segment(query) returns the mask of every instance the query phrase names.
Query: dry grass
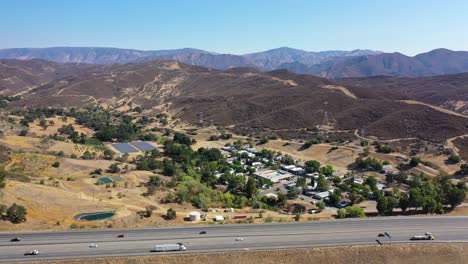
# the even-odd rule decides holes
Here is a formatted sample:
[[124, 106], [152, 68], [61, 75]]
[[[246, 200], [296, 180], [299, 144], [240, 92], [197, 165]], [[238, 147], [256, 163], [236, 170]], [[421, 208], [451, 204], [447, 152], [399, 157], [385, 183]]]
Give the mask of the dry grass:
[[72, 124], [75, 129], [78, 133], [83, 133], [87, 135], [87, 136], [91, 136], [94, 135], [94, 131], [81, 125], [76, 124], [76, 122], [74, 118], [67, 118], [67, 120], [65, 121], [61, 121], [63, 120], [59, 117], [53, 117], [51, 118], [46, 118], [44, 119], [48, 121], [46, 122], [53, 121], [54, 125], [50, 125], [48, 122], [48, 126], [45, 131], [43, 128], [39, 126], [39, 120], [35, 120], [35, 121], [29, 124], [29, 132], [33, 133], [39, 136], [47, 135], [51, 135], [57, 133], [58, 133], [58, 129], [62, 127], [63, 125], [67, 125]]
[[33, 153], [14, 153], [10, 155], [11, 162], [6, 166], [6, 169], [17, 172], [29, 174], [39, 176], [44, 176], [48, 177], [55, 174], [52, 169], [51, 165], [58, 160], [55, 156]]
[[132, 263], [147, 264], [196, 264], [201, 263], [205, 264], [232, 263], [255, 264], [261, 263], [266, 264], [289, 264], [327, 263], [340, 264], [364, 263], [371, 264], [375, 263], [398, 264], [404, 263], [447, 264], [460, 264], [468, 262], [468, 244], [458, 243], [452, 243], [450, 244], [414, 244], [374, 246], [346, 246], [340, 247], [318, 248], [285, 249], [258, 251], [243, 251], [220, 253], [211, 253], [164, 255], [137, 257], [107, 258], [97, 259], [75, 260], [65, 260], [49, 261], [45, 263], [62, 264], [62, 263], [73, 264], [84, 263], [91, 264], [128, 264]]
[[13, 148], [25, 148], [27, 149], [32, 148], [37, 144], [39, 143], [41, 139], [37, 138], [30, 137], [12, 136], [7, 136], [5, 137], [0, 139], [0, 143], [1, 142]]

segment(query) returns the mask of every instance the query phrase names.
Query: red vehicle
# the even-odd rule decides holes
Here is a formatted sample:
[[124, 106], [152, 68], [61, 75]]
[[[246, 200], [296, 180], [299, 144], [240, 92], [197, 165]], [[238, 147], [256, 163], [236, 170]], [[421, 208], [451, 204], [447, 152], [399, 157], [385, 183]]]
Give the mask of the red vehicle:
[[123, 238], [124, 236], [124, 234], [121, 234], [117, 235], [117, 238]]

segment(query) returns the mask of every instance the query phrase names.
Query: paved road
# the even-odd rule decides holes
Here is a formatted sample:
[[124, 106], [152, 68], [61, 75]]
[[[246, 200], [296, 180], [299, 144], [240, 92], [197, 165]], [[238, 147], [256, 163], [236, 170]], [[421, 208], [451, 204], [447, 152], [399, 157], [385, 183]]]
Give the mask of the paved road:
[[[196, 252], [260, 249], [296, 247], [309, 247], [358, 244], [374, 244], [378, 233], [387, 232], [392, 235], [392, 242], [408, 242], [409, 237], [430, 231], [436, 236], [436, 241], [453, 242], [459, 241], [468, 242], [468, 217], [446, 217], [399, 217], [322, 221], [318, 221], [299, 223], [282, 223], [239, 225], [219, 225], [167, 228], [157, 228], [114, 230], [94, 230], [58, 232], [0, 233], [0, 261], [10, 262], [28, 260], [94, 257], [147, 255], [152, 253], [148, 251], [157, 244], [174, 243], [184, 243], [188, 249], [186, 253]], [[34, 249], [40, 250], [41, 254], [37, 256], [23, 256], [24, 253]], [[21, 242], [8, 242], [15, 237], [21, 237]], [[97, 243], [99, 248], [89, 248], [90, 243]], [[243, 237], [245, 241], [235, 241], [235, 237]], [[206, 236], [198, 233], [203, 230], [207, 231]], [[117, 238], [117, 234], [124, 234], [125, 238]], [[385, 237], [382, 241], [389, 242]]]

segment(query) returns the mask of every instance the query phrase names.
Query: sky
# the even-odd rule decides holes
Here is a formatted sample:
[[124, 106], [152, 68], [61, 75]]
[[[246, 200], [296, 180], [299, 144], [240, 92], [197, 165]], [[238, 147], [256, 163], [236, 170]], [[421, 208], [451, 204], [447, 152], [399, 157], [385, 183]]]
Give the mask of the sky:
[[75, 46], [111, 47], [150, 50], [185, 48], [195, 48], [222, 53], [241, 54], [266, 50], [285, 46], [310, 51], [368, 49], [412, 55], [438, 48], [446, 48], [454, 50], [468, 50], [468, 0], [268, 0], [145, 0], [15, 0], [2, 2], [0, 20], [0, 48]]

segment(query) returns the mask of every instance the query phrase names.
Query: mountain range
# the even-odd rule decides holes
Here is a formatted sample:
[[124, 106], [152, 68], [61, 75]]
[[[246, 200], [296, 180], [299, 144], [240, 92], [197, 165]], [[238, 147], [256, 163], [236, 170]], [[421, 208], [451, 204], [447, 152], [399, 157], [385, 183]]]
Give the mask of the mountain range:
[[388, 76], [413, 77], [432, 76], [457, 73], [468, 72], [468, 51], [453, 51], [446, 49], [438, 49], [411, 57], [400, 53], [386, 53], [370, 50], [334, 51], [311, 52], [284, 47], [261, 52], [242, 55], [222, 54], [196, 49], [187, 48], [183, 49], [146, 51], [126, 49], [86, 47], [54, 47], [50, 48], [28, 48], [6, 49], [0, 50], [0, 59], [18, 59], [22, 60], [36, 58], [61, 63], [100, 64], [115, 64], [136, 63], [157, 60], [173, 60], [187, 64], [221, 70], [239, 67], [248, 67], [255, 68], [261, 71], [268, 71], [280, 69], [286, 69], [295, 73], [314, 75], [332, 79], [351, 77]]

